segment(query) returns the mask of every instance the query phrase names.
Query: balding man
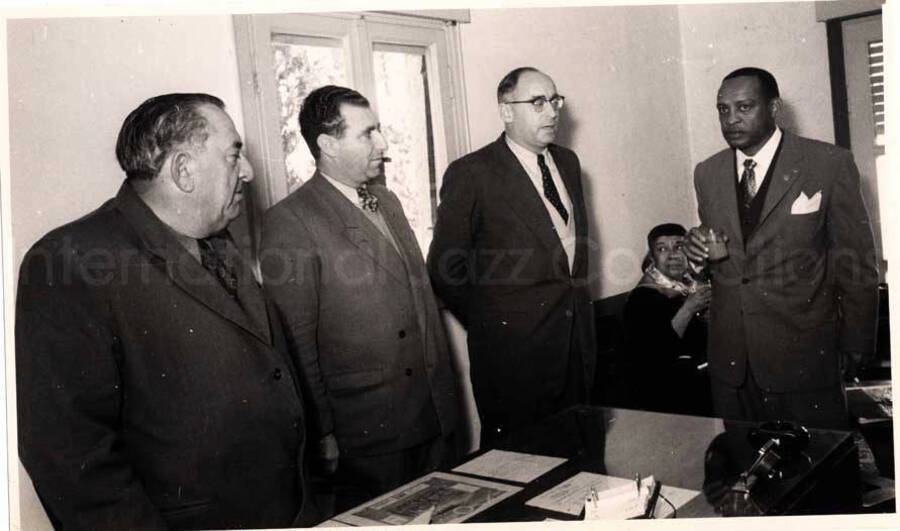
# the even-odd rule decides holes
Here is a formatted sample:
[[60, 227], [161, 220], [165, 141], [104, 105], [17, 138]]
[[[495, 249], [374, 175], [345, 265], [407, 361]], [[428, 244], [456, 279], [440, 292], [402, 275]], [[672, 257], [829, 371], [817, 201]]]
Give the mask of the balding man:
[[529, 66], [513, 70], [500, 81], [497, 91], [498, 107], [505, 131], [496, 141], [452, 163], [445, 173], [433, 239], [428, 258], [429, 271], [437, 293], [467, 329], [472, 385], [482, 425], [481, 447], [490, 447], [502, 434], [590, 398], [596, 360], [592, 305], [587, 283], [588, 268], [587, 223], [578, 157], [571, 150], [553, 144], [564, 99], [549, 76]]
[[244, 183], [253, 178], [241, 154], [242, 142], [220, 99], [206, 94], [168, 94], [146, 100], [124, 120], [115, 150], [126, 177], [117, 195], [93, 212], [44, 236], [27, 254], [21, 267], [16, 312], [16, 351], [20, 456], [54, 525], [66, 529], [151, 529], [287, 527], [297, 524], [303, 498], [301, 457], [304, 440], [304, 419], [300, 393], [280, 325], [249, 268], [238, 254], [225, 228], [241, 211]]

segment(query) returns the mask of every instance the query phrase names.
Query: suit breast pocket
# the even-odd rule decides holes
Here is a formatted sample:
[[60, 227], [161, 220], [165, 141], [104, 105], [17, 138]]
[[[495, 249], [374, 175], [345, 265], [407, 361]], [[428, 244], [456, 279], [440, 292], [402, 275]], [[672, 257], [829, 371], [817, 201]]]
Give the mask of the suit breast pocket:
[[825, 215], [820, 211], [802, 214], [790, 214], [782, 224], [778, 233], [777, 242], [779, 246], [791, 251], [819, 249], [824, 241], [825, 231]]

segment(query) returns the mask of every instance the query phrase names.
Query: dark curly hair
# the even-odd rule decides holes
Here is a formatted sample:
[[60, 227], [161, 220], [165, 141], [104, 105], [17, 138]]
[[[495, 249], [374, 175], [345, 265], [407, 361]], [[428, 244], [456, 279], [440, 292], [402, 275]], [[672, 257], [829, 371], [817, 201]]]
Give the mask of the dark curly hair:
[[188, 142], [201, 145], [208, 139], [207, 121], [199, 111], [200, 106], [209, 104], [224, 110], [224, 103], [218, 97], [201, 93], [174, 93], [154, 97], [145, 101], [127, 116], [119, 132], [116, 145], [116, 156], [128, 179], [149, 180], [155, 178], [173, 147]]

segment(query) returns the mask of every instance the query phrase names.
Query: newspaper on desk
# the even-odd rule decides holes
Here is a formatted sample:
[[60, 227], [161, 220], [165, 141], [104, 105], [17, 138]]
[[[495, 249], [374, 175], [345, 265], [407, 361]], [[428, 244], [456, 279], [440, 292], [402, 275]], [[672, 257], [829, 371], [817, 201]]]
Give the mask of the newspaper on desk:
[[519, 487], [440, 472], [434, 472], [331, 519], [353, 526], [398, 525], [417, 523], [421, 515], [431, 511], [430, 523], [460, 523], [521, 490]]
[[453, 471], [521, 483], [528, 483], [552, 469], [566, 462], [564, 458], [553, 457], [537, 455], [493, 449], [482, 455], [454, 468]]

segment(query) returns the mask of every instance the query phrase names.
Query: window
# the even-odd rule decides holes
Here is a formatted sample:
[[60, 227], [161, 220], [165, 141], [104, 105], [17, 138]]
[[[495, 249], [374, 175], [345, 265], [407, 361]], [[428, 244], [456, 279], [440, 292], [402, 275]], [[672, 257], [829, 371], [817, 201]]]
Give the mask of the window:
[[885, 91], [884, 80], [883, 39], [868, 41], [868, 76], [872, 105], [873, 122], [875, 127], [874, 133], [875, 137], [874, 141], [876, 146], [880, 146], [882, 155], [884, 151], [884, 135], [885, 121], [884, 98]]
[[235, 25], [249, 158], [259, 173], [263, 193], [256, 206], [267, 208], [303, 184], [312, 174], [316, 166], [299, 130], [297, 119], [301, 101], [314, 89], [329, 83], [352, 87], [367, 97], [378, 114], [387, 143], [390, 162], [385, 165], [385, 183], [398, 196], [423, 252], [430, 245], [440, 177], [449, 162], [467, 152], [467, 136], [458, 49], [458, 30], [455, 21], [385, 13], [360, 13], [352, 14], [296, 14], [235, 16]]
[[[883, 246], [889, 243], [883, 237], [881, 220], [885, 218], [881, 204], [887, 207], [887, 203], [879, 199], [886, 197], [881, 191], [888, 176], [885, 166], [885, 138], [884, 75], [882, 18], [880, 14], [856, 17], [840, 21], [842, 37], [842, 53], [844, 76], [843, 82], [846, 89], [846, 126], [849, 133], [849, 145], [860, 172], [862, 193], [868, 209], [876, 242], [877, 260], [883, 260]], [[887, 268], [883, 263], [880, 270], [883, 275]]]

